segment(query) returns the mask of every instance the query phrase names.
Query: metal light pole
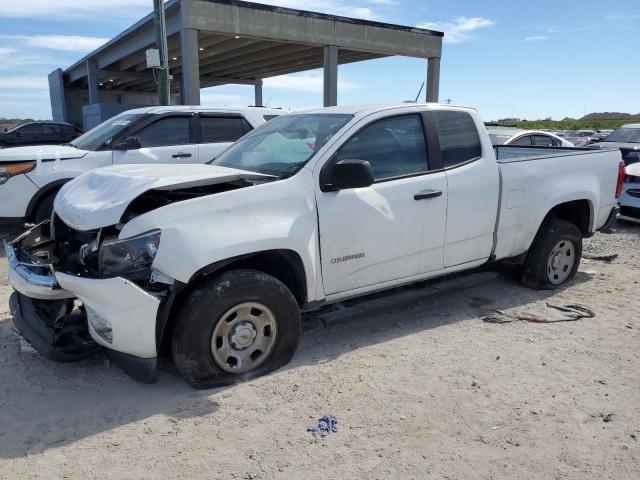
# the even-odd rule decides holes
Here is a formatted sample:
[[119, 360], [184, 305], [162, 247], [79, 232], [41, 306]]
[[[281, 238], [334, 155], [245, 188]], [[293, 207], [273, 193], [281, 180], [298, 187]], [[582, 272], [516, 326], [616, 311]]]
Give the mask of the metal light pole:
[[158, 48], [161, 65], [156, 71], [158, 74], [157, 82], [158, 86], [158, 101], [159, 105], [170, 105], [170, 91], [168, 61], [168, 53], [166, 29], [166, 24], [164, 6], [164, 0], [153, 0], [154, 4], [154, 21], [156, 37], [156, 47]]

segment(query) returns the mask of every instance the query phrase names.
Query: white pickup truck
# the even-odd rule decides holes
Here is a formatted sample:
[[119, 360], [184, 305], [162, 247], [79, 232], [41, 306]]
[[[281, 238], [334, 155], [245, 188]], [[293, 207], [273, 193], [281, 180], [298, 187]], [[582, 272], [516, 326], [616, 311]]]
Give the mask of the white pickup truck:
[[134, 379], [154, 381], [158, 356], [171, 355], [179, 371], [196, 388], [225, 384], [269, 372], [289, 362], [296, 349], [301, 329], [300, 312], [323, 308], [332, 303], [506, 259], [521, 263], [525, 285], [552, 290], [572, 280], [581, 259], [582, 239], [616, 221], [617, 201], [624, 177], [620, 152], [536, 147], [493, 147], [479, 114], [474, 109], [432, 104], [405, 104], [393, 106], [340, 107], [283, 116], [264, 125], [242, 138], [210, 165], [113, 166], [88, 173], [65, 185], [56, 199], [53, 224], [44, 223], [6, 245], [13, 294], [11, 306], [17, 328], [37, 350], [61, 362], [83, 357], [99, 346]]
[[249, 107], [245, 108], [215, 108], [175, 106], [171, 107], [150, 107], [126, 111], [104, 122], [67, 145], [43, 145], [11, 148], [0, 150], [0, 225], [22, 226], [25, 221], [37, 223], [50, 217], [55, 196], [63, 184], [85, 172], [112, 164], [206, 163], [210, 161], [240, 137], [272, 118], [284, 114], [282, 110]]

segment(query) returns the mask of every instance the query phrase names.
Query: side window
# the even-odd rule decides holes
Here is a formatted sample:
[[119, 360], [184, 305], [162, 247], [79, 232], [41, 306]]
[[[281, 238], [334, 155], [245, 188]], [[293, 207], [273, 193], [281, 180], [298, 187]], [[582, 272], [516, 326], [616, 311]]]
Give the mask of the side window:
[[337, 161], [349, 159], [366, 160], [371, 164], [375, 180], [380, 180], [425, 172], [428, 171], [426, 146], [422, 121], [419, 115], [406, 115], [379, 120], [365, 127], [348, 140], [340, 149], [337, 154]]
[[510, 143], [510, 145], [523, 146], [531, 146], [532, 144], [531, 137], [530, 135], [526, 135], [521, 137]]
[[541, 146], [552, 147], [553, 145], [552, 138], [548, 136], [544, 135], [534, 135], [533, 138], [533, 144], [537, 146]]
[[482, 157], [482, 150], [477, 128], [473, 119], [468, 113], [456, 111], [433, 111], [432, 116], [439, 141], [442, 159], [443, 168], [449, 168]]
[[275, 118], [279, 117], [279, 115], [275, 115], [271, 114], [269, 115], [264, 115], [263, 118], [265, 121], [266, 122]]
[[49, 124], [45, 124], [44, 126], [43, 124], [43, 133], [46, 134], [55, 134], [59, 133], [59, 128], [58, 130], [57, 126]]
[[561, 147], [562, 145], [562, 144], [561, 140], [551, 137], [553, 147]]
[[246, 119], [242, 118], [242, 124], [244, 132], [245, 135], [253, 130], [253, 128]]
[[19, 128], [18, 131], [22, 134], [38, 134], [42, 133], [42, 125], [40, 124], [28, 124]]
[[181, 145], [190, 144], [189, 117], [168, 117], [159, 120], [144, 128], [136, 134], [140, 141], [143, 148], [166, 146]]
[[203, 138], [204, 143], [219, 143], [234, 142], [238, 139], [243, 136], [245, 132], [243, 126], [244, 119], [237, 117], [201, 116], [201, 125]]

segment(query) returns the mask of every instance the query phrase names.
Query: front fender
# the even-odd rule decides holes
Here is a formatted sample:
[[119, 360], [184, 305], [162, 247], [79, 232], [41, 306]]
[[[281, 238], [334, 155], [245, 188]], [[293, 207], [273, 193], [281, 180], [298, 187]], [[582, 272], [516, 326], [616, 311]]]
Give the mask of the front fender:
[[307, 284], [307, 299], [312, 300], [316, 299], [315, 280], [319, 255], [316, 206], [313, 190], [305, 187], [307, 178], [304, 174], [290, 179], [220, 193], [172, 204], [139, 216], [126, 224], [119, 237], [124, 239], [156, 228], [162, 231], [159, 249], [154, 261], [154, 267], [180, 282], [187, 283], [198, 272], [208, 266], [228, 259], [270, 250], [289, 250], [297, 253], [303, 262]]

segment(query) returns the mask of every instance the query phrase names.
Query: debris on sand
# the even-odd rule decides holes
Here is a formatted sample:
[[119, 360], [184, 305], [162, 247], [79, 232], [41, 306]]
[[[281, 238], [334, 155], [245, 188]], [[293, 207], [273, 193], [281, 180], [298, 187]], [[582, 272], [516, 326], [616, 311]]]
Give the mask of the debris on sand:
[[619, 254], [601, 255], [597, 255], [584, 252], [583, 251], [582, 257], [586, 259], [599, 261], [603, 261], [609, 263], [618, 258]]
[[315, 436], [325, 437], [331, 433], [337, 433], [338, 429], [337, 423], [338, 423], [336, 416], [323, 416], [316, 422], [314, 426], [307, 428], [307, 431], [312, 433], [314, 437]]

